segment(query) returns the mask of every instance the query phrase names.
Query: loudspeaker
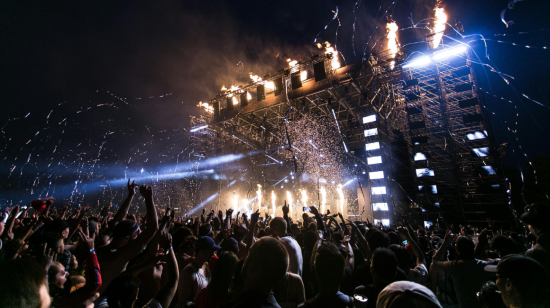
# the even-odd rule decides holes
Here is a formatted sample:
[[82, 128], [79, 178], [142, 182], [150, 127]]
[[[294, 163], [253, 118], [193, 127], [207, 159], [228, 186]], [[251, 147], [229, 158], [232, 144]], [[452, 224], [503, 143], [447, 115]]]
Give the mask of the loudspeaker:
[[241, 107], [246, 107], [248, 104], [247, 96], [247, 92], [244, 92], [240, 94], [240, 97]]
[[261, 101], [265, 99], [265, 86], [263, 85], [258, 85], [257, 88], [257, 101]]
[[232, 98], [228, 97], [226, 99], [226, 105], [227, 103], [226, 107], [227, 111], [232, 111], [234, 110], [233, 101], [232, 103]]
[[277, 96], [283, 93], [284, 89], [283, 84], [283, 78], [279, 78], [274, 80], [275, 89], [274, 94], [275, 92], [275, 96]]
[[219, 116], [220, 114], [220, 105], [219, 101], [215, 101], [212, 103], [214, 111], [214, 116]]
[[312, 67], [314, 67], [314, 71], [315, 81], [318, 82], [323, 80], [326, 79], [325, 63], [323, 62], [319, 62]]
[[301, 76], [301, 75], [299, 71], [291, 74], [291, 80], [292, 90], [298, 89], [298, 88], [302, 87]]

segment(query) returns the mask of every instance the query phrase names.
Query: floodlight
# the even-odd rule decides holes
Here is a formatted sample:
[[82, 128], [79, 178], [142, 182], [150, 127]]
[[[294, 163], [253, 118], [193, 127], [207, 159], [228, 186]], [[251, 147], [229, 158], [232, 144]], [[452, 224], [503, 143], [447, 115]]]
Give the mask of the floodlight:
[[370, 165], [378, 164], [382, 163], [382, 159], [381, 156], [374, 156], [372, 157], [368, 157], [367, 160], [367, 164]]
[[382, 186], [378, 187], [371, 187], [372, 193], [374, 195], [381, 195], [386, 194], [386, 188], [385, 186]]
[[370, 116], [363, 117], [363, 122], [364, 124], [369, 123], [376, 121], [377, 117], [376, 118], [376, 114], [372, 114], [374, 115], [368, 115]]
[[421, 169], [416, 169], [416, 171], [417, 177], [430, 176], [434, 176], [434, 171], [432, 169], [424, 168], [419, 168]]
[[425, 160], [427, 159], [425, 155], [423, 153], [419, 152], [417, 152], [414, 156], [414, 161], [420, 161]]
[[484, 147], [482, 148], [473, 148], [474, 153], [479, 157], [484, 157], [488, 156], [489, 152], [489, 148], [488, 147]]
[[378, 171], [376, 172], [369, 172], [369, 178], [372, 180], [378, 179], [382, 179], [384, 178], [384, 174], [383, 171]]
[[373, 129], [368, 129], [364, 131], [365, 137], [373, 136], [378, 135], [378, 131], [377, 128], [371, 128]]
[[422, 67], [430, 64], [431, 62], [430, 58], [427, 56], [422, 56], [424, 57], [417, 58], [403, 66], [403, 68], [416, 67]]
[[380, 146], [379, 142], [372, 142], [374, 143], [369, 143], [365, 145], [366, 147], [366, 151], [370, 151], [373, 150], [380, 149]]
[[373, 203], [373, 211], [388, 211], [388, 204], [386, 203]]
[[437, 61], [442, 60], [448, 58], [452, 56], [458, 55], [467, 51], [468, 47], [467, 45], [461, 45], [459, 46], [443, 50], [436, 53], [432, 56], [432, 59]]

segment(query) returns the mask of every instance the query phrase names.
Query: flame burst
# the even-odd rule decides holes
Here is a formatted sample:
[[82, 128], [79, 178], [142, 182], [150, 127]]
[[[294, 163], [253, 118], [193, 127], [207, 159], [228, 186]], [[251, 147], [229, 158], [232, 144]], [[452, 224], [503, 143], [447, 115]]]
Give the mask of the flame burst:
[[234, 105], [238, 105], [239, 103], [236, 97], [234, 95], [232, 98], [232, 104]]
[[295, 60], [291, 60], [290, 58], [286, 60], [288, 62], [289, 66], [289, 67], [293, 67], [299, 62]]
[[248, 207], [248, 203], [249, 203], [247, 199], [243, 199], [242, 201], [243, 205], [243, 212], [246, 212], [250, 217], [250, 211]]
[[[389, 23], [388, 22], [386, 26], [387, 30], [387, 34], [388, 44], [387, 46], [389, 50], [389, 54], [390, 58], [395, 59], [395, 57], [398, 51], [398, 47], [397, 36], [398, 27], [395, 21]], [[391, 61], [390, 65], [390, 69], [394, 69], [395, 61]]]
[[247, 92], [247, 96], [246, 96], [248, 101], [250, 101], [252, 98], [251, 94], [249, 93], [251, 92]]
[[300, 80], [303, 81], [307, 80], [308, 75], [307, 72], [308, 71], [301, 71], [300, 74]]
[[339, 209], [341, 214], [345, 213], [344, 212], [344, 197], [343, 188], [342, 184], [338, 184], [337, 187], [337, 192], [339, 196], [340, 205]]
[[299, 191], [301, 191], [301, 201], [304, 207], [307, 207], [308, 206], [307, 203], [308, 198], [307, 193], [308, 192], [304, 189]]
[[326, 190], [324, 186], [321, 186], [320, 190], [321, 200], [321, 212], [322, 214], [326, 212], [325, 208], [326, 206]]
[[259, 184], [257, 184], [258, 189], [257, 189], [256, 193], [257, 195], [258, 205], [258, 209], [261, 209], [262, 199], [262, 189], [261, 191], [262, 186]]
[[272, 191], [271, 195], [272, 211], [272, 215], [271, 213], [272, 218], [275, 217], [276, 207], [276, 196], [273, 190]]
[[238, 195], [234, 193], [234, 210], [235, 212], [238, 211], [238, 203], [239, 205]]
[[433, 47], [434, 49], [438, 47], [442, 39], [445, 29], [447, 20], [447, 16], [444, 12], [444, 8], [440, 6], [440, 1], [439, 1], [434, 9], [435, 13], [434, 23], [434, 27], [433, 32], [435, 33], [433, 41]]
[[[341, 67], [339, 66], [341, 66], [338, 59], [338, 51], [334, 49], [328, 41], [324, 43], [325, 45], [325, 54], [332, 54], [333, 57], [331, 61], [332, 70], [334, 70]], [[320, 50], [322, 48], [322, 44], [318, 43], [317, 46]]]
[[287, 204], [289, 208], [289, 217], [292, 217], [292, 206], [293, 200], [292, 195], [290, 191], [286, 191], [287, 199]]
[[214, 111], [214, 107], [209, 104], [210, 103], [200, 101], [198, 105], [196, 105], [200, 108], [204, 108], [205, 111], [209, 113], [213, 113]]
[[249, 75], [251, 79], [254, 83], [261, 84], [263, 84], [267, 90], [275, 91], [275, 86], [273, 81], [263, 81], [262, 78], [257, 75], [255, 75], [251, 72], [250, 71]]

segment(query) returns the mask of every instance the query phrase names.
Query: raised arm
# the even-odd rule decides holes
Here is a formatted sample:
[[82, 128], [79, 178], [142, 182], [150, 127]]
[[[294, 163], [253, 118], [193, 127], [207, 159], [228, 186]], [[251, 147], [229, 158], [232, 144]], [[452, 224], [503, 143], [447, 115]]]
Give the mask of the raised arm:
[[16, 217], [20, 210], [19, 206], [15, 206], [12, 210], [8, 219], [5, 225], [4, 230], [1, 237], [3, 241], [7, 241], [12, 233], [12, 230]]
[[315, 215], [315, 217], [317, 224], [317, 229], [323, 231], [323, 232], [325, 236], [327, 235], [327, 231], [323, 220], [320, 213], [319, 213], [317, 208], [313, 206], [310, 206], [310, 209], [311, 213]]
[[163, 250], [167, 253], [166, 258], [166, 265], [164, 268], [168, 277], [167, 281], [160, 289], [154, 297], [161, 305], [164, 308], [168, 308], [177, 290], [178, 283], [179, 277], [179, 271], [177, 261], [174, 253], [172, 247], [172, 238], [170, 234], [166, 232], [162, 232], [161, 236], [160, 245], [165, 249]]
[[256, 212], [251, 214], [251, 217], [249, 230], [247, 235], [245, 244], [246, 246], [246, 250], [248, 251], [252, 245], [257, 225], [257, 223], [260, 215], [259, 210], [259, 208]]
[[365, 256], [369, 256], [369, 251], [368, 244], [365, 238], [361, 232], [360, 231], [356, 224], [349, 220], [348, 220], [353, 231], [355, 231], [355, 233], [357, 237], [357, 241]]
[[416, 264], [418, 267], [421, 263], [422, 264], [426, 265], [426, 262], [424, 254], [421, 250], [414, 238], [411, 235], [411, 234], [410, 230], [406, 230], [401, 228], [402, 229], [398, 229], [398, 232], [403, 235], [404, 235], [407, 240], [409, 245], [412, 249], [416, 257]]
[[315, 259], [316, 253], [318, 249], [322, 244], [323, 240], [324, 232], [317, 230], [317, 240], [313, 248], [310, 261], [310, 271], [314, 271], [315, 267]]
[[451, 234], [453, 230], [449, 229], [447, 229], [445, 237], [443, 243], [434, 255], [433, 258], [434, 261], [445, 261], [446, 253], [447, 250], [453, 239], [454, 239], [454, 235]]
[[117, 223], [121, 221], [125, 218], [128, 213], [131, 203], [135, 194], [135, 188], [139, 185], [135, 184], [135, 180], [131, 183], [130, 184], [130, 179], [128, 179], [128, 185], [127, 183], [128, 191], [128, 195], [127, 197], [120, 207], [118, 207], [117, 211], [113, 219], [114, 223]]
[[138, 189], [145, 199], [146, 206], [147, 210], [146, 217], [146, 227], [144, 231], [138, 235], [136, 239], [123, 246], [117, 251], [118, 257], [128, 261], [134, 257], [145, 248], [147, 244], [152, 238], [159, 229], [158, 222], [157, 214], [155, 206], [153, 202], [153, 193], [152, 188], [148, 186], [143, 185]]

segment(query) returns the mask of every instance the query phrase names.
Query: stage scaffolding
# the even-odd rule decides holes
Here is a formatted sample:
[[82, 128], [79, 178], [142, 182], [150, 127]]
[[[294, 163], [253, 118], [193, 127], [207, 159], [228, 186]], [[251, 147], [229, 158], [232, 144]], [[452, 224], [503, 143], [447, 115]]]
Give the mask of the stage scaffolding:
[[[395, 59], [390, 59], [386, 52], [340, 68], [332, 69], [331, 54], [314, 56], [310, 61], [298, 63], [295, 67], [281, 70], [272, 76], [264, 76], [262, 82], [272, 81], [276, 89], [269, 90], [260, 83], [253, 83], [240, 87], [238, 91], [222, 93], [210, 101], [214, 113], [191, 118], [191, 128], [201, 128], [189, 134], [194, 153], [207, 157], [222, 155], [228, 144], [239, 144], [253, 150], [269, 150], [272, 157], [288, 161], [293, 158], [285, 137], [284, 122], [290, 122], [305, 114], [334, 117], [340, 127], [343, 145], [362, 170], [358, 175], [358, 207], [348, 211], [387, 225], [398, 223], [402, 214], [412, 215], [417, 222], [434, 222], [442, 214], [450, 223], [478, 223], [490, 218], [504, 222], [509, 218], [505, 185], [482, 98], [476, 87], [475, 73], [467, 55], [442, 60], [420, 68], [404, 68], [405, 54], [398, 54]], [[309, 78], [300, 81], [298, 75], [306, 70]]]

